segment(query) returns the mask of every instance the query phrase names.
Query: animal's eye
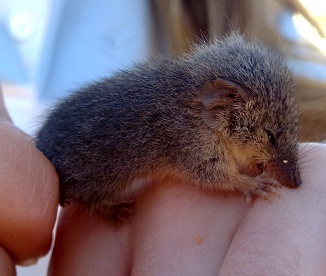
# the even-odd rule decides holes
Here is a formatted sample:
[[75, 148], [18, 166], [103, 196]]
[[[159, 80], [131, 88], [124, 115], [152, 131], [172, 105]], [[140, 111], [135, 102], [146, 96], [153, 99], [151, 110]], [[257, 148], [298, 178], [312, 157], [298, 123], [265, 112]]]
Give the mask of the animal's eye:
[[275, 135], [271, 132], [267, 130], [266, 131], [267, 137], [273, 146], [274, 145], [275, 145], [277, 141], [276, 142], [276, 138]]

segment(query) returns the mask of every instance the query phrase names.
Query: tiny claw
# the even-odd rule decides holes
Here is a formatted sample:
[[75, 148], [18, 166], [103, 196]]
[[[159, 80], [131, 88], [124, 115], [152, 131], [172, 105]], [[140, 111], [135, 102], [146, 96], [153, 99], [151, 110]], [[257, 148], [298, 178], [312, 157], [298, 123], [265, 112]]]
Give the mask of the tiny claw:
[[253, 201], [253, 197], [259, 197], [270, 202], [271, 202], [271, 197], [277, 195], [277, 188], [281, 186], [278, 181], [275, 180], [271, 178], [267, 178], [267, 174], [263, 173], [261, 175], [257, 176], [257, 179], [259, 183], [255, 189], [249, 192], [245, 193], [246, 195], [246, 201], [250, 204], [252, 205]]
[[253, 192], [254, 195], [259, 197], [270, 202], [271, 202], [271, 196], [274, 196], [276, 193], [277, 195], [276, 190], [275, 188], [270, 186], [270, 188], [269, 186], [267, 190], [267, 187], [265, 187], [262, 189], [259, 188]]
[[245, 192], [246, 200], [247, 203], [251, 205], [252, 205], [253, 200], [252, 197], [252, 193], [250, 192]]

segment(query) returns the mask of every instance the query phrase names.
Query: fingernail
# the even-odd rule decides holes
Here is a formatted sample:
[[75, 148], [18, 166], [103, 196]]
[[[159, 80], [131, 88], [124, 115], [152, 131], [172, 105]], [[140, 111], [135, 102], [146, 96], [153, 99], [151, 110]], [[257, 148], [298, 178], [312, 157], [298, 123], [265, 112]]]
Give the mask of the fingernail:
[[38, 258], [33, 258], [35, 259], [29, 259], [18, 262], [17, 265], [22, 266], [30, 266], [36, 264], [38, 262]]

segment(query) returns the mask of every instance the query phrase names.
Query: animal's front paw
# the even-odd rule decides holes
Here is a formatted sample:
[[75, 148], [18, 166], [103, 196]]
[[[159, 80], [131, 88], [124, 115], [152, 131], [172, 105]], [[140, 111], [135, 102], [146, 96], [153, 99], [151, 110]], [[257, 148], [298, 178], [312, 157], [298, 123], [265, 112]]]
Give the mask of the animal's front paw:
[[269, 177], [264, 171], [262, 174], [258, 175], [255, 179], [256, 185], [254, 189], [246, 193], [247, 198], [246, 199], [248, 203], [252, 203], [253, 202], [253, 198], [257, 197], [261, 197], [265, 200], [271, 201], [271, 197], [277, 195], [277, 189], [281, 186], [278, 181]]

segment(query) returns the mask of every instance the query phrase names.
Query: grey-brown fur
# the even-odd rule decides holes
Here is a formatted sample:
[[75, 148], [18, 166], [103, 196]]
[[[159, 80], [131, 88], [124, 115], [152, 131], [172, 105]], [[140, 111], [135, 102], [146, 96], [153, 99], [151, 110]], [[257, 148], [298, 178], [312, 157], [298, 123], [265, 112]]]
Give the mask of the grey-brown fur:
[[124, 200], [125, 191], [130, 188], [135, 180], [145, 179], [150, 183], [167, 175], [218, 191], [238, 190], [245, 193], [267, 197], [276, 181], [288, 187], [298, 187], [301, 183], [297, 165], [297, 112], [292, 96], [292, 78], [281, 57], [258, 43], [248, 42], [235, 32], [224, 40], [197, 47], [192, 54], [176, 59], [171, 58], [153, 59], [137, 65], [131, 70], [120, 72], [114, 76], [86, 86], [56, 105], [37, 135], [36, 145], [53, 163], [60, 177], [60, 204], [77, 200], [108, 217], [115, 216], [113, 206]]

